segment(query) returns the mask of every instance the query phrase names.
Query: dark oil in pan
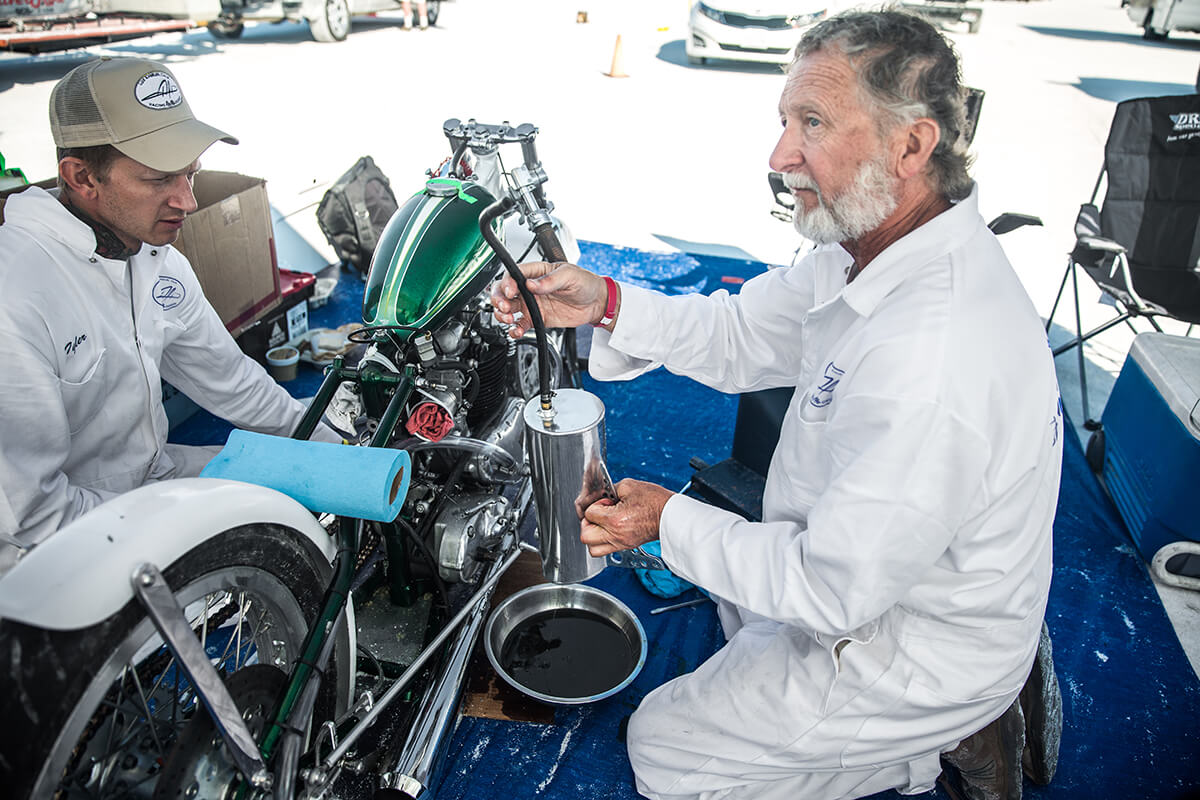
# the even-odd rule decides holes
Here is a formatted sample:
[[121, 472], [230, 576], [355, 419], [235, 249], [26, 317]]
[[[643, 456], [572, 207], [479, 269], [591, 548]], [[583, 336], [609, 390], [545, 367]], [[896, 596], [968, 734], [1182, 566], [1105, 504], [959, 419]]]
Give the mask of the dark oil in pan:
[[626, 679], [636, 666], [637, 656], [629, 639], [617, 626], [598, 615], [577, 609], [560, 609], [536, 614], [518, 624], [507, 637], [501, 650], [500, 666], [518, 683], [540, 694], [565, 698], [582, 698], [608, 691]]

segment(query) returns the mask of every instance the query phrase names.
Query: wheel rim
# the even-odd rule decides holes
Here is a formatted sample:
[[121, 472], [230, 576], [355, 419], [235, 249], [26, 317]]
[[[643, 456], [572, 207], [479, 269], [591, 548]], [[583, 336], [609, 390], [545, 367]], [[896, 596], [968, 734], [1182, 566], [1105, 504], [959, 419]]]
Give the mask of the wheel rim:
[[[155, 781], [180, 729], [191, 717], [197, 700], [151, 622], [144, 617], [98, 669], [71, 713], [31, 796], [65, 798], [149, 798], [153, 793]], [[277, 578], [257, 568], [238, 566], [211, 571], [175, 594], [220, 672], [231, 673], [251, 664], [264, 663], [287, 669], [298, 655], [306, 629], [305, 615], [290, 591]]]
[[331, 35], [337, 39], [341, 39], [348, 35], [350, 24], [350, 17], [347, 0], [326, 0], [326, 17]]

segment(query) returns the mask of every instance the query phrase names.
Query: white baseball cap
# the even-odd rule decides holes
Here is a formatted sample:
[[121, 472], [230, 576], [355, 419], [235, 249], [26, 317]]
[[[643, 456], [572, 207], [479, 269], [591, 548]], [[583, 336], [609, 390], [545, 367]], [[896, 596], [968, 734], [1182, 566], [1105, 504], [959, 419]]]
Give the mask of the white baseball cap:
[[51, 94], [49, 112], [52, 135], [56, 145], [63, 148], [87, 147], [108, 144], [134, 160], [161, 172], [175, 172], [186, 168], [217, 140], [237, 145], [238, 140], [225, 132], [196, 120], [173, 74], [162, 64], [146, 60], [105, 56], [75, 68], [57, 83]]

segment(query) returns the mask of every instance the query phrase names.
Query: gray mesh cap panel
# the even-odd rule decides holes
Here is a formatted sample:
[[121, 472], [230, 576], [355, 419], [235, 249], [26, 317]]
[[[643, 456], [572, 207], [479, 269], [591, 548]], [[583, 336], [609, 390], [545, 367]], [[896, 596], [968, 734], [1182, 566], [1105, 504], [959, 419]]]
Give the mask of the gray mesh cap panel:
[[90, 90], [90, 71], [103, 62], [93, 61], [75, 68], [57, 84], [53, 91], [50, 104], [50, 119], [52, 134], [56, 145], [60, 147], [84, 147], [110, 143], [111, 135]]

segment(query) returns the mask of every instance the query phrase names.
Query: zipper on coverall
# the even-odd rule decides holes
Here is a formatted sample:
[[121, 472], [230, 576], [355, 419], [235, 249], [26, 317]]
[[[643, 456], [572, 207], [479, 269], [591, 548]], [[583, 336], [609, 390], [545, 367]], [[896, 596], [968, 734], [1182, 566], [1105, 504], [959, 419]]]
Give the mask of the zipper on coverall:
[[153, 389], [144, 362], [144, 354], [136, 317], [136, 308], [134, 288], [134, 273], [132, 267], [132, 258], [126, 260], [129, 290], [129, 304], [131, 315], [131, 326], [139, 363], [147, 391], [145, 398], [146, 413], [145, 418], [150, 426], [151, 432], [151, 440], [155, 457], [147, 468], [148, 470], [157, 459], [159, 449], [158, 442], [153, 430], [154, 420], [152, 403]]

